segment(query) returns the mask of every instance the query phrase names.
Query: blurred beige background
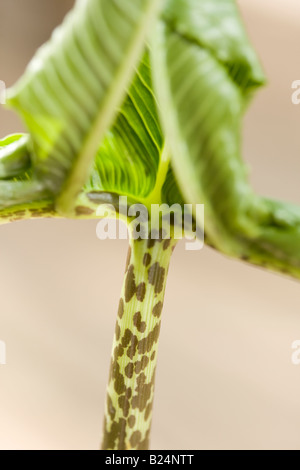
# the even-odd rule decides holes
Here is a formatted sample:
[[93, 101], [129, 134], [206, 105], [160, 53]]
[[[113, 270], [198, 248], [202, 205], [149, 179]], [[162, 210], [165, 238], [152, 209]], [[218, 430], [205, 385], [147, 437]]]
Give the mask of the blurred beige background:
[[[300, 337], [300, 306], [299, 283], [225, 258], [209, 249], [196, 253], [184, 251], [183, 242], [174, 253], [167, 289], [158, 367], [152, 441], [152, 449], [300, 449], [300, 368], [291, 364], [291, 343]], [[36, 220], [0, 227], [0, 339], [7, 343], [7, 366], [0, 366], [0, 449], [97, 449], [100, 439], [105, 391], [115, 319], [128, 243], [116, 241], [99, 242], [96, 237], [96, 222]], [[300, 6], [297, 0], [240, 0], [247, 27], [264, 65], [270, 85], [258, 95], [245, 121], [244, 155], [252, 169], [251, 178], [256, 189], [262, 193], [300, 203], [299, 182], [299, 127], [300, 107], [291, 104], [291, 82], [300, 78]], [[73, 2], [65, 0], [0, 0], [0, 78], [10, 85], [18, 78], [38, 45], [48, 38], [50, 32]], [[15, 115], [0, 109], [0, 136], [19, 130], [21, 126]]]

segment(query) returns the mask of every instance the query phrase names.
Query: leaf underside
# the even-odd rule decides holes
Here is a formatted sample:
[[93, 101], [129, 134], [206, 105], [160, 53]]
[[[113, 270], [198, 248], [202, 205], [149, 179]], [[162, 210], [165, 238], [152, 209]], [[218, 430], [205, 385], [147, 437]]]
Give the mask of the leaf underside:
[[8, 94], [8, 104], [16, 109], [21, 115], [31, 135], [34, 155], [34, 175], [54, 194], [62, 193], [63, 205], [68, 206], [81, 190], [87, 179], [100, 142], [115, 118], [118, 107], [124, 99], [126, 88], [134, 72], [134, 68], [142, 53], [147, 32], [162, 0], [79, 0], [66, 18], [62, 26], [55, 31], [50, 41], [38, 51], [21, 80]]
[[271, 201], [255, 195], [249, 185], [246, 168], [241, 158], [241, 125], [244, 112], [254, 90], [265, 83], [260, 66], [244, 33], [234, 0], [221, 0], [217, 2], [189, 0], [169, 0], [164, 20], [157, 23], [155, 32], [152, 36], [152, 64], [155, 87], [160, 105], [163, 128], [171, 147], [173, 167], [185, 200], [192, 204], [205, 203], [205, 228], [212, 244], [221, 251], [232, 256], [238, 256], [260, 265], [287, 272], [296, 277], [300, 277], [300, 209], [290, 204]]
[[[254, 194], [247, 179], [247, 170], [241, 158], [241, 126], [244, 113], [253, 93], [266, 82], [260, 64], [247, 38], [234, 0], [78, 0], [75, 7], [50, 41], [39, 51], [21, 80], [8, 94], [9, 102], [22, 116], [30, 133], [30, 138], [25, 153], [11, 145], [12, 157], [0, 144], [0, 205], [5, 206], [5, 198], [8, 194], [12, 205], [37, 192], [39, 198], [52, 196], [63, 211], [73, 204], [79, 192], [94, 193], [98, 192], [126, 195], [137, 202], [205, 204], [205, 218], [206, 232], [211, 244], [224, 253], [300, 277], [300, 209], [290, 204], [269, 200]], [[151, 24], [150, 47], [145, 47], [146, 34]], [[158, 8], [164, 5], [160, 19], [153, 23]]]

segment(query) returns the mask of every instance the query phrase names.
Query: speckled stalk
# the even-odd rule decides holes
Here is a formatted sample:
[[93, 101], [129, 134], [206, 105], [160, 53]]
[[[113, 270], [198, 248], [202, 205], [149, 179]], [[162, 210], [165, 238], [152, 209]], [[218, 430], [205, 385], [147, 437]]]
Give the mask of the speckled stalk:
[[139, 449], [147, 449], [149, 445], [149, 439], [151, 424], [158, 342], [161, 323], [161, 317], [167, 276], [171, 255], [176, 243], [172, 240], [155, 240], [131, 240], [125, 273], [125, 277], [119, 306], [118, 315], [113, 345], [112, 359], [107, 394], [102, 449], [120, 450]]

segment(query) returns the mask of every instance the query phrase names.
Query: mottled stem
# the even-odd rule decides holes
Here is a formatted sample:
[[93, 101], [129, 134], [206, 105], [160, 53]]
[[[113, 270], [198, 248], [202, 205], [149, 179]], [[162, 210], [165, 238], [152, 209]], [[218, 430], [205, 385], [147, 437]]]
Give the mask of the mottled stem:
[[157, 359], [157, 352], [165, 288], [170, 259], [176, 242], [170, 239], [162, 240], [155, 240], [131, 240], [127, 262], [124, 282], [119, 307], [118, 316], [113, 346], [112, 360], [108, 385], [102, 449], [122, 450], [133, 449], [147, 449], [149, 445], [149, 437], [151, 425], [155, 374]]

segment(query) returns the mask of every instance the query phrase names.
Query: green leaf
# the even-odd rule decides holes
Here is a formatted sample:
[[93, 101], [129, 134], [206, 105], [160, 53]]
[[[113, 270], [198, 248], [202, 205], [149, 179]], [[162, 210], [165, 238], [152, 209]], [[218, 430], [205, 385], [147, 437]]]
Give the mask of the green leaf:
[[152, 37], [152, 61], [155, 89], [160, 105], [160, 112], [164, 130], [171, 149], [173, 167], [182, 193], [186, 202], [193, 204], [205, 204], [205, 230], [211, 244], [224, 253], [275, 269], [287, 271], [294, 276], [300, 277], [300, 210], [289, 204], [272, 202], [255, 195], [248, 182], [246, 167], [241, 159], [241, 124], [246, 105], [254, 89], [264, 83], [260, 66], [244, 33], [234, 0], [211, 1], [179, 0], [169, 0], [163, 20], [158, 22]]
[[[157, 103], [153, 92], [151, 71], [149, 61], [149, 54], [146, 52], [140, 64], [125, 100], [112, 127], [107, 133], [98, 150], [89, 182], [85, 185], [84, 190], [87, 194], [91, 194], [92, 201], [101, 200], [101, 194], [97, 196], [95, 193], [106, 193], [126, 195], [133, 202], [144, 203], [150, 207], [151, 202], [159, 204], [166, 202], [170, 205], [174, 203], [184, 204], [178, 188], [170, 164], [170, 156], [166, 150], [157, 111]], [[3, 143], [7, 155], [12, 151], [11, 145], [6, 145], [13, 139], [5, 139]], [[28, 142], [30, 136], [20, 135], [19, 147], [22, 141]], [[28, 179], [28, 172], [20, 174], [18, 179]], [[13, 159], [13, 154], [8, 157]]]
[[235, 0], [168, 0], [163, 15], [165, 21], [169, 28], [188, 41], [196, 44], [206, 51], [227, 69], [228, 74], [243, 92], [247, 99], [255, 89], [263, 84], [265, 80], [263, 72], [254, 50], [249, 42], [237, 9]]
[[85, 186], [86, 190], [112, 192], [132, 196], [141, 200], [149, 195], [155, 186], [160, 159], [164, 144], [163, 138], [156, 108], [156, 102], [153, 94], [148, 54], [146, 54], [141, 62], [125, 100], [112, 127], [107, 133], [98, 150], [89, 184]]
[[118, 107], [125, 96], [126, 88], [132, 77], [136, 65], [143, 50], [146, 36], [163, 0], [78, 0], [74, 8], [65, 20], [62, 26], [55, 31], [51, 40], [38, 51], [21, 80], [8, 94], [8, 104], [16, 109], [23, 117], [32, 139], [35, 177], [55, 194], [60, 193], [58, 204], [62, 211], [68, 212], [73, 205], [76, 197], [87, 179], [100, 142], [113, 121]]
[[149, 61], [149, 54], [146, 53], [140, 64], [125, 100], [112, 127], [101, 144], [96, 157], [94, 166], [89, 183], [85, 187], [85, 191], [90, 192], [100, 191], [114, 193], [128, 196], [133, 200], [149, 205], [153, 203], [173, 202], [182, 203], [182, 198], [179, 193], [170, 164], [170, 156], [165, 147], [165, 143], [158, 116], [156, 99], [153, 92], [151, 71]]
[[252, 230], [252, 224], [247, 218], [240, 220], [240, 214], [246, 212], [251, 191], [248, 184], [246, 169], [240, 158], [240, 131], [245, 102], [243, 93], [237, 84], [228, 73], [227, 67], [222, 63], [208, 50], [182, 36], [167, 24], [160, 22], [153, 37], [154, 44], [152, 57], [157, 96], [159, 100], [162, 119], [171, 150], [174, 169], [186, 202], [194, 204], [205, 204], [206, 222], [206, 229], [213, 243], [221, 247], [227, 242], [229, 251], [237, 249], [232, 244], [231, 236], [227, 235], [229, 227], [236, 229], [238, 224], [247, 233]]
[[33, 178], [32, 172], [31, 159], [32, 154], [29, 136], [24, 134], [14, 134], [0, 140], [0, 208], [3, 209], [20, 205], [25, 202], [29, 204], [35, 201], [47, 200], [50, 196], [48, 191], [41, 182]]
[[5, 179], [14, 177], [18, 176], [30, 168], [31, 164], [30, 155], [29, 143], [29, 139], [27, 135], [19, 134], [16, 134], [5, 137], [7, 138], [0, 140], [0, 179]]

